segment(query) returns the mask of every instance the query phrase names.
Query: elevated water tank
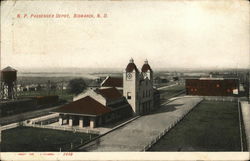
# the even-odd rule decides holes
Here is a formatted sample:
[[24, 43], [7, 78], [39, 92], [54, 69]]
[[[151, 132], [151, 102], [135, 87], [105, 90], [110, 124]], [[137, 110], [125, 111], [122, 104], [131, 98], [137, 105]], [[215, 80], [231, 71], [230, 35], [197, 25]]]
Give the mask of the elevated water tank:
[[7, 67], [2, 70], [1, 71], [1, 81], [7, 84], [14, 83], [12, 82], [16, 81], [17, 77], [17, 70], [16, 70], [13, 68], [9, 66]]

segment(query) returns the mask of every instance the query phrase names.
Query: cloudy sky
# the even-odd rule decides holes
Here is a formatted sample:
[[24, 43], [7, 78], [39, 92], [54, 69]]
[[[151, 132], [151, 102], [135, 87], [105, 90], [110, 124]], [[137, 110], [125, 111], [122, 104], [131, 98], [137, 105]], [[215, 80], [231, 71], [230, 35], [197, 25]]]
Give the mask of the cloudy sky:
[[[249, 46], [250, 42], [249, 25], [249, 1], [212, 0], [206, 1], [193, 0], [179, 1], [169, 0], [167, 1], [97, 1], [93, 2], [85, 1], [12, 1], [2, 2], [1, 11], [1, 64], [2, 68], [8, 65], [18, 68], [43, 67], [111, 67], [124, 68], [132, 56], [139, 67], [143, 64], [144, 59], [148, 59], [150, 64], [155, 68], [226, 68], [230, 67], [237, 68], [245, 68], [249, 67]], [[69, 14], [70, 18], [31, 18], [30, 14]], [[107, 18], [73, 18], [73, 14], [107, 14]], [[21, 18], [17, 18], [17, 14], [21, 14]], [[26, 18], [22, 17], [24, 14], [28, 14]]]

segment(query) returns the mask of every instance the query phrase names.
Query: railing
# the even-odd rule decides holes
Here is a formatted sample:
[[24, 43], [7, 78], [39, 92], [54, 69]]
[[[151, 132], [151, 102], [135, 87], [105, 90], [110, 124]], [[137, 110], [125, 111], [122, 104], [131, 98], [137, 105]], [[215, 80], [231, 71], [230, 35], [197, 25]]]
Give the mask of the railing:
[[159, 140], [169, 131], [174, 127], [190, 112], [198, 105], [204, 100], [202, 98], [202, 100], [196, 103], [192, 104], [191, 105], [186, 112], [183, 113], [181, 117], [180, 117], [176, 120], [171, 123], [170, 126], [169, 126], [154, 139], [145, 146], [143, 147], [142, 151], [146, 151], [150, 148]]
[[95, 130], [80, 128], [69, 127], [63, 126], [59, 126], [45, 125], [29, 124], [24, 124], [24, 126], [31, 127], [41, 128], [52, 129], [57, 130], [70, 131], [84, 133], [96, 134], [99, 135], [100, 133], [99, 131]]
[[242, 124], [241, 111], [241, 105], [239, 99], [238, 100], [238, 105], [237, 103], [238, 107], [239, 121], [239, 126], [240, 140], [241, 150], [242, 152], [244, 148], [243, 145], [243, 137], [242, 130], [242, 126], [243, 122]]
[[23, 123], [19, 122], [21, 123], [13, 123], [8, 125], [2, 126], [0, 128], [1, 132], [2, 131], [10, 129], [15, 128], [21, 125]]

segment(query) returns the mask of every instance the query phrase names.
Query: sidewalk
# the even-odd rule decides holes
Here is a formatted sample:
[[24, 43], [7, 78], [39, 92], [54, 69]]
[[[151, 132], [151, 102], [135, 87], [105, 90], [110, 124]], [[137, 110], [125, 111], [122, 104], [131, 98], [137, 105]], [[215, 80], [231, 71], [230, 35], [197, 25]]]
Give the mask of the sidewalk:
[[249, 105], [247, 101], [242, 101], [241, 104], [241, 108], [243, 119], [245, 130], [247, 142], [248, 151], [250, 151], [250, 103]]
[[178, 85], [178, 83], [174, 83], [174, 84], [169, 85], [157, 88], [157, 90], [162, 90], [163, 89], [172, 87]]

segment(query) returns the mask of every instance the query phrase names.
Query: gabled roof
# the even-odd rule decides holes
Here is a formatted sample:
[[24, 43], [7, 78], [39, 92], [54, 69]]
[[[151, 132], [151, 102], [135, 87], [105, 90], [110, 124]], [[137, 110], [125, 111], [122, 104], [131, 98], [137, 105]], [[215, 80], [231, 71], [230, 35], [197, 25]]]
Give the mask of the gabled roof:
[[112, 87], [112, 88], [101, 89], [97, 89], [95, 92], [103, 96], [105, 99], [112, 100], [118, 99], [123, 97], [123, 96], [116, 88]]
[[89, 96], [87, 96], [83, 98], [76, 101], [70, 103], [54, 111], [54, 112], [65, 113], [75, 114], [82, 115], [95, 115], [95, 116], [104, 114], [110, 112], [111, 110], [97, 101], [91, 97]]
[[102, 84], [102, 87], [123, 87], [123, 78], [121, 77], [106, 77], [108, 78], [104, 80]]
[[4, 72], [11, 71], [17, 71], [17, 70], [9, 66], [1, 70]]

